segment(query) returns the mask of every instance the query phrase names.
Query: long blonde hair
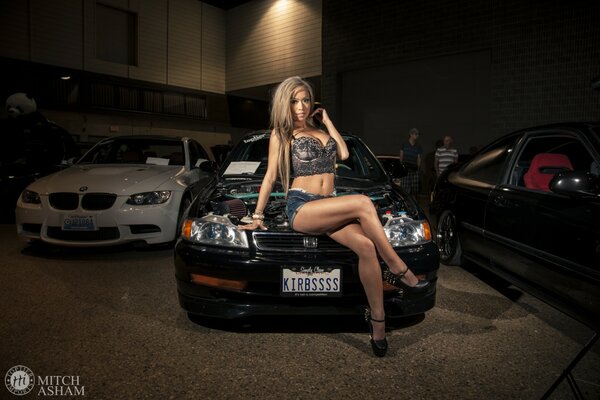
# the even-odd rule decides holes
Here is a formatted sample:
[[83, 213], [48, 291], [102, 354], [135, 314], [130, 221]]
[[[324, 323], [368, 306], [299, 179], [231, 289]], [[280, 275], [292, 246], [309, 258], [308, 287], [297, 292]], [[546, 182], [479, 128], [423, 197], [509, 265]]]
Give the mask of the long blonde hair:
[[[278, 171], [285, 193], [287, 194], [290, 182], [290, 145], [293, 137], [294, 123], [291, 108], [291, 100], [294, 93], [299, 89], [304, 89], [309, 93], [311, 110], [314, 103], [313, 89], [310, 83], [298, 76], [293, 76], [280, 83], [274, 93], [271, 106], [270, 122], [272, 131], [280, 139]], [[307, 119], [307, 125], [314, 127], [311, 120]]]

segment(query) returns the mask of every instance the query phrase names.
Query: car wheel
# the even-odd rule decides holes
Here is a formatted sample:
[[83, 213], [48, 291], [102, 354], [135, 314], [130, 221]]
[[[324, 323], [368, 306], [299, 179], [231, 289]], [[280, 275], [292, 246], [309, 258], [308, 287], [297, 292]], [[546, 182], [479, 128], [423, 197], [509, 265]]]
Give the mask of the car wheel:
[[460, 265], [462, 252], [456, 224], [456, 219], [453, 213], [447, 210], [441, 214], [438, 223], [436, 237], [436, 241], [439, 249], [441, 262], [448, 265]]
[[177, 239], [181, 233], [181, 230], [183, 226], [184, 218], [184, 214], [187, 209], [190, 205], [191, 204], [191, 200], [189, 196], [185, 195], [182, 200], [179, 209], [177, 228], [176, 235], [175, 239]]

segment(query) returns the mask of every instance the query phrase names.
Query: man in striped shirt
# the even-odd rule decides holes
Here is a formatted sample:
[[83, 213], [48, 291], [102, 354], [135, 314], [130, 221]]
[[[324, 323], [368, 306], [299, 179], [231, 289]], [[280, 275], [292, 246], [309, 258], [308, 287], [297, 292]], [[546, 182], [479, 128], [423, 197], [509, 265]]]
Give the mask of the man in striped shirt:
[[458, 152], [455, 148], [451, 147], [453, 142], [452, 137], [447, 135], [443, 139], [443, 146], [437, 149], [435, 153], [435, 168], [438, 177], [449, 165], [458, 161]]

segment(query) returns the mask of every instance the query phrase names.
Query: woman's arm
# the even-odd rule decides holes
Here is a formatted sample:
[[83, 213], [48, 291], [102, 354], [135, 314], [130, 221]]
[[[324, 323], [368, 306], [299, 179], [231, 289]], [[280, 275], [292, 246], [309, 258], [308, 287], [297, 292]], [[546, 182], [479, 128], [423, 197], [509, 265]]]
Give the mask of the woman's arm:
[[333, 123], [329, 118], [326, 110], [322, 108], [318, 108], [313, 112], [313, 116], [318, 113], [320, 113], [322, 117], [322, 121], [328, 131], [330, 136], [336, 141], [337, 147], [337, 155], [340, 160], [346, 160], [349, 156], [349, 152], [346, 144], [340, 134], [335, 127]]
[[[267, 169], [261, 185], [255, 211], [253, 215], [253, 223], [248, 225], [238, 226], [242, 229], [255, 229], [259, 227], [264, 230], [267, 228], [263, 225], [264, 211], [269, 200], [272, 189], [278, 175], [279, 153], [279, 145], [280, 141], [277, 135], [272, 131], [270, 136], [268, 156]], [[254, 218], [255, 216], [260, 218]]]

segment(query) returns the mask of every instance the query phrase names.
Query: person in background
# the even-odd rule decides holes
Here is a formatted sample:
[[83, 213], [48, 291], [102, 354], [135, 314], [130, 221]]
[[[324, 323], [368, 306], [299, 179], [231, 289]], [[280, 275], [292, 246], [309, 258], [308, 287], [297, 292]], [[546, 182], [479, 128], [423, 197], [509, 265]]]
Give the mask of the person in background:
[[444, 170], [450, 165], [458, 161], [458, 151], [452, 147], [453, 141], [452, 136], [446, 135], [443, 139], [443, 145], [436, 150], [435, 157], [435, 167], [438, 178]]
[[400, 159], [404, 164], [408, 172], [406, 176], [401, 178], [400, 182], [402, 187], [409, 193], [413, 195], [418, 195], [420, 188], [420, 181], [419, 174], [422, 158], [422, 146], [417, 142], [419, 137], [419, 132], [417, 128], [413, 128], [409, 130], [408, 139], [409, 140], [401, 144], [399, 155]]
[[[390, 273], [384, 275], [406, 292], [428, 291], [429, 281], [418, 279], [394, 250], [386, 236], [374, 205], [370, 198], [361, 194], [335, 196], [335, 171], [336, 159], [343, 160], [349, 158], [349, 150], [324, 108], [314, 108], [313, 90], [308, 82], [299, 77], [289, 77], [278, 86], [273, 96], [271, 112], [271, 128], [267, 168], [251, 223], [239, 228], [252, 230], [267, 228], [263, 225], [264, 214], [274, 183], [279, 175], [287, 196], [286, 211], [290, 226], [295, 231], [310, 234], [325, 234], [335, 241], [351, 249], [358, 255], [358, 271], [369, 305], [368, 323], [371, 331], [370, 343], [375, 356], [385, 356], [388, 347], [385, 335], [385, 318], [382, 273], [378, 257], [384, 260]], [[319, 120], [324, 129], [315, 127], [314, 119]]]
[[[437, 179], [437, 175], [435, 161], [435, 153], [437, 149], [443, 145], [443, 139], [439, 138], [434, 141], [432, 150], [424, 155], [421, 169], [424, 171], [424, 175], [421, 181], [421, 190], [425, 189], [425, 193], [430, 197], [435, 185]], [[423, 189], [423, 184], [425, 186]]]

